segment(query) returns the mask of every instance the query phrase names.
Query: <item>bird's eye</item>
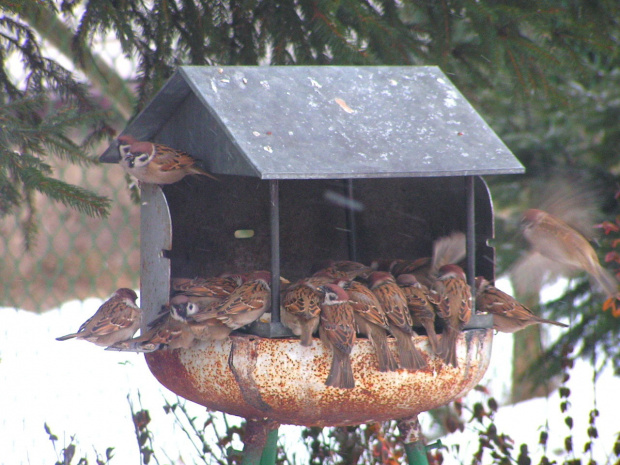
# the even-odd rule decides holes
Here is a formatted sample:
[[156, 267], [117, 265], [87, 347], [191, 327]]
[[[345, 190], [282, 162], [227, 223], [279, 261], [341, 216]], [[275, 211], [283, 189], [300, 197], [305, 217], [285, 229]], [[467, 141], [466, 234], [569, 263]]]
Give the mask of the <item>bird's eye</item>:
[[127, 163], [129, 167], [130, 168], [134, 168], [135, 164], [135, 159], [132, 155], [131, 157], [128, 157], [127, 160], [128, 160]]
[[187, 315], [193, 315], [198, 312], [198, 307], [196, 304], [192, 303], [188, 303], [187, 308]]

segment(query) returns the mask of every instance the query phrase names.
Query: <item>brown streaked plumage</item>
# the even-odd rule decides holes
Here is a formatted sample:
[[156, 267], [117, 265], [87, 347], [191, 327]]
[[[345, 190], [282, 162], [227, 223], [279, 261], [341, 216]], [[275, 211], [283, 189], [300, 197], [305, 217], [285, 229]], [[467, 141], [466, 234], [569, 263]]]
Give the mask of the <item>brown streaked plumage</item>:
[[370, 288], [377, 298], [386, 315], [390, 330], [396, 339], [399, 358], [401, 367], [410, 370], [418, 370], [423, 368], [428, 364], [420, 352], [415, 346], [412, 339], [414, 333], [412, 327], [412, 321], [405, 296], [392, 275], [388, 272], [374, 271], [369, 276], [369, 282]]
[[179, 181], [187, 175], [193, 174], [206, 176], [215, 179], [211, 174], [195, 166], [197, 159], [186, 153], [163, 145], [145, 141], [137, 141], [129, 134], [118, 137], [119, 149], [121, 156], [119, 163], [127, 172], [135, 177], [141, 182], [161, 185], [174, 183]]
[[438, 354], [439, 348], [438, 338], [435, 329], [435, 319], [436, 311], [435, 307], [439, 302], [439, 298], [438, 294], [420, 283], [413, 274], [409, 274], [405, 273], [398, 276], [396, 280], [406, 297], [409, 310], [410, 311], [414, 327], [424, 327], [428, 337], [429, 342], [434, 353]]
[[313, 342], [313, 334], [318, 328], [320, 320], [321, 302], [325, 299], [319, 287], [330, 282], [330, 278], [322, 277], [311, 277], [302, 279], [294, 283], [286, 289], [283, 293], [281, 304], [283, 311], [281, 314], [283, 324], [289, 328], [295, 335], [300, 336], [300, 343], [304, 346], [312, 346]]
[[475, 277], [476, 291], [476, 311], [493, 314], [494, 328], [498, 331], [508, 333], [513, 333], [534, 324], [550, 324], [562, 327], [568, 327], [568, 325], [558, 322], [541, 318], [533, 314], [531, 310], [506, 293], [498, 289], [482, 276]]
[[81, 325], [77, 332], [56, 338], [57, 340], [62, 341], [67, 340], [72, 338], [83, 339], [100, 346], [107, 346], [123, 340], [131, 338], [136, 332], [140, 326], [141, 310], [136, 304], [137, 296], [133, 290], [125, 288], [119, 288], [107, 301], [102, 304], [94, 315]]
[[172, 317], [168, 306], [168, 312], [154, 322], [151, 328], [137, 338], [116, 342], [105, 349], [110, 351], [151, 352], [164, 349], [175, 349], [182, 348], [186, 349], [192, 347], [195, 337], [187, 324]]
[[352, 307], [354, 311], [355, 321], [359, 332], [367, 337], [373, 346], [377, 357], [379, 371], [384, 372], [398, 370], [398, 363], [389, 348], [387, 334], [389, 330], [388, 320], [381, 306], [374, 293], [363, 284], [357, 281], [349, 281], [344, 284], [343, 287], [347, 293]]
[[271, 274], [267, 271], [255, 271], [247, 275], [247, 280], [233, 292], [219, 305], [210, 311], [204, 313], [200, 313], [193, 318], [198, 322], [201, 322], [213, 318], [220, 320], [227, 326], [234, 330], [251, 323], [255, 321], [266, 312], [271, 303]]
[[586, 271], [598, 284], [609, 297], [618, 296], [618, 281], [606, 270], [600, 264], [596, 252], [585, 236], [562, 220], [544, 211], [536, 209], [530, 209], [525, 212], [522, 218], [521, 226], [523, 234], [535, 252], [571, 269], [578, 269]]
[[439, 294], [440, 300], [437, 306], [437, 316], [443, 320], [445, 326], [440, 341], [440, 354], [446, 363], [458, 368], [458, 362], [456, 352], [456, 346], [459, 335], [471, 317], [472, 311], [472, 298], [470, 288], [466, 281], [465, 273], [458, 265], [448, 264], [439, 268], [438, 277], [433, 289]]
[[188, 301], [171, 306], [170, 313], [173, 318], [188, 325], [189, 329], [194, 336], [196, 340], [201, 340], [205, 341], [212, 340], [225, 340], [233, 330], [227, 326], [219, 319], [213, 318], [198, 322], [193, 318], [203, 310], [198, 304]]
[[355, 320], [353, 310], [349, 302], [347, 293], [340, 286], [333, 284], [327, 284], [320, 287], [324, 297], [321, 308], [319, 331], [321, 341], [332, 353], [332, 361], [329, 373], [325, 385], [343, 389], [351, 389], [355, 387], [355, 382], [352, 369], [350, 354], [356, 339], [355, 328]]
[[198, 277], [196, 278], [172, 278], [172, 290], [173, 296], [171, 300], [171, 304], [182, 303], [179, 297], [186, 296], [190, 302], [198, 303], [203, 311], [220, 303], [239, 287], [242, 283], [242, 279], [238, 278], [209, 277], [207, 278]]

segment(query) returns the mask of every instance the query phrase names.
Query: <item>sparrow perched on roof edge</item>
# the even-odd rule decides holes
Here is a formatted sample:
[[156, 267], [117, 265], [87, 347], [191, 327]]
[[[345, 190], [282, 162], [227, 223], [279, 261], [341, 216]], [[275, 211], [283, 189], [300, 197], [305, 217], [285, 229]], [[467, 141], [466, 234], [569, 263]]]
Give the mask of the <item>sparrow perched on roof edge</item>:
[[56, 338], [56, 340], [62, 341], [74, 338], [86, 340], [100, 346], [107, 346], [123, 340], [131, 338], [136, 332], [140, 326], [141, 310], [136, 304], [137, 296], [133, 290], [126, 288], [120, 288], [106, 301], [101, 305], [94, 315], [81, 325], [77, 332]]
[[432, 288], [439, 294], [440, 300], [437, 306], [437, 315], [443, 320], [445, 325], [440, 342], [439, 352], [446, 363], [458, 368], [458, 362], [456, 354], [456, 345], [460, 333], [471, 317], [472, 311], [472, 298], [470, 288], [467, 283], [464, 271], [458, 265], [448, 264], [439, 268], [437, 280]]
[[357, 281], [350, 281], [343, 284], [343, 287], [347, 293], [354, 312], [355, 321], [359, 332], [367, 337], [373, 346], [377, 358], [379, 371], [384, 372], [397, 370], [399, 368], [398, 363], [390, 350], [388, 343], [387, 332], [389, 329], [387, 318], [379, 302], [373, 292], [363, 284]]
[[123, 135], [118, 137], [119, 149], [121, 157], [119, 163], [127, 172], [135, 177], [141, 182], [161, 185], [174, 183], [179, 181], [187, 175], [193, 174], [206, 176], [218, 180], [211, 174], [196, 166], [197, 159], [186, 153], [163, 145], [145, 141], [137, 141], [133, 136]]
[[368, 276], [370, 288], [377, 298], [386, 315], [390, 330], [396, 339], [399, 358], [401, 367], [410, 370], [418, 370], [423, 368], [428, 364], [414, 344], [412, 338], [414, 334], [412, 327], [412, 321], [405, 296], [392, 275], [387, 272], [375, 271]]
[[355, 387], [355, 382], [352, 369], [350, 354], [356, 338], [355, 329], [355, 321], [352, 307], [349, 303], [347, 293], [339, 286], [332, 283], [319, 287], [324, 296], [321, 308], [319, 331], [321, 341], [332, 353], [332, 361], [329, 373], [325, 385], [345, 389], [351, 389]]
[[429, 342], [434, 353], [438, 354], [439, 346], [439, 341], [435, 329], [435, 318], [436, 312], [435, 307], [439, 302], [439, 296], [436, 292], [429, 289], [418, 281], [414, 275], [410, 274], [402, 274], [397, 277], [397, 283], [401, 288], [406, 298], [408, 307], [415, 327], [423, 326], [427, 334]]
[[554, 261], [573, 269], [580, 269], [586, 271], [599, 285], [609, 297], [618, 296], [618, 281], [606, 270], [601, 266], [596, 253], [586, 237], [562, 220], [542, 210], [530, 209], [525, 212], [522, 218], [521, 225], [523, 235], [530, 244], [533, 250]]
[[524, 306], [511, 296], [495, 287], [487, 280], [481, 276], [475, 278], [476, 297], [475, 302], [477, 311], [489, 313], [493, 315], [494, 329], [501, 332], [509, 333], [513, 333], [532, 325], [545, 323], [563, 327], [568, 327], [568, 325], [558, 322], [541, 318], [533, 314], [530, 309]]

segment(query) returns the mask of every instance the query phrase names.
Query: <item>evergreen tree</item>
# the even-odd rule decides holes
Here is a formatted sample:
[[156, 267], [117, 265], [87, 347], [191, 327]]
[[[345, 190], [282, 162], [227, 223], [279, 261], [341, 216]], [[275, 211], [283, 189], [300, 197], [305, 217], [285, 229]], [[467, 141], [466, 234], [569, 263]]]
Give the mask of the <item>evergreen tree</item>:
[[[498, 232], [514, 238], [519, 213], [532, 204], [537, 188], [563, 165], [564, 171], [597, 185], [600, 190], [599, 206], [612, 221], [620, 211], [613, 197], [619, 174], [620, 54], [620, 4], [613, 0], [445, 0], [441, 1], [351, 0], [223, 0], [70, 0], [42, 2], [27, 0], [3, 3], [0, 24], [0, 100], [0, 215], [14, 214], [20, 208], [32, 209], [32, 195], [36, 190], [89, 214], [105, 215], [107, 200], [52, 178], [46, 156], [60, 157], [75, 163], [92, 163], [88, 151], [94, 142], [113, 135], [112, 127], [123, 116], [140, 111], [178, 65], [436, 65], [441, 67], [526, 166], [527, 175], [489, 179], [498, 208], [496, 218]], [[578, 344], [584, 357], [603, 352], [618, 365], [620, 347], [614, 342], [620, 328], [619, 319], [610, 312], [603, 312], [601, 299], [592, 294], [585, 278], [579, 277], [569, 293], [547, 307], [552, 317], [571, 313], [574, 326], [553, 347], [548, 361], [558, 360], [565, 344]], [[128, 95], [127, 86], [92, 54], [91, 45], [96, 38], [111, 34], [119, 39], [124, 54], [136, 61], [135, 97]], [[81, 81], [42, 52], [41, 39], [54, 43], [87, 76]], [[110, 96], [118, 112], [103, 112], [87, 88], [92, 85]], [[516, 258], [516, 247], [498, 244], [498, 271], [506, 270]], [[17, 84], [8, 67], [9, 56], [21, 58], [27, 78]], [[89, 133], [78, 145], [67, 134], [75, 127], [86, 127]], [[25, 232], [31, 238], [36, 225], [26, 220]], [[546, 377], [560, 370], [558, 362], [544, 371]], [[614, 250], [611, 235], [604, 251]], [[69, 18], [77, 21], [74, 29], [67, 26]]]

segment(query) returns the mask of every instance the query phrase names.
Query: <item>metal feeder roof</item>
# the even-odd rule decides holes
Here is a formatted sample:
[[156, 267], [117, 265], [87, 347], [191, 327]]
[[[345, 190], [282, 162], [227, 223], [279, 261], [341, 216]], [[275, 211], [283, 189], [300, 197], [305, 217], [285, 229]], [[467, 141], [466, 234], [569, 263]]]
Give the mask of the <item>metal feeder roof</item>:
[[[468, 274], [473, 281], [475, 267], [486, 276], [493, 276], [494, 251], [487, 241], [493, 237], [492, 203], [482, 175], [523, 173], [521, 164], [437, 67], [287, 67], [181, 67], [124, 131], [138, 139], [160, 142], [193, 155], [221, 181], [189, 180], [176, 186], [142, 185], [141, 234], [141, 304], [152, 318], [168, 299], [170, 276], [211, 275], [231, 263], [254, 269], [270, 266], [273, 276], [301, 274], [312, 259], [353, 257], [358, 249], [361, 258], [409, 256], [428, 252], [433, 240], [454, 230], [467, 231]], [[279, 285], [276, 279], [272, 286], [272, 323], [260, 323], [253, 336], [237, 334], [227, 340], [188, 350], [160, 351], [147, 355], [148, 366], [163, 385], [187, 398], [216, 409], [244, 416], [311, 425], [348, 424], [408, 417], [462, 395], [480, 380], [489, 362], [492, 336], [490, 316], [483, 316], [465, 332], [459, 344], [460, 368], [447, 367], [434, 357], [431, 369], [408, 373], [381, 373], [371, 369], [372, 355], [368, 340], [359, 342], [353, 354], [354, 371], [365, 373], [354, 390], [345, 393], [323, 385], [330, 358], [323, 346], [302, 347], [293, 339], [274, 339], [286, 335], [279, 320]], [[102, 161], [115, 162], [120, 157], [115, 143], [101, 156]], [[346, 192], [343, 206], [328, 200], [325, 192]], [[256, 231], [252, 239], [237, 239], [232, 233], [239, 229]], [[353, 211], [353, 200], [364, 206], [363, 211]], [[422, 398], [438, 404], [421, 404]]]
[[[251, 176], [266, 179], [372, 178], [385, 177], [458, 176], [522, 173], [525, 169], [439, 68], [431, 66], [376, 67], [320, 66], [224, 67], [187, 66], [179, 68], [148, 105], [124, 131], [142, 140], [151, 140], [156, 135], [175, 142], [174, 147], [181, 149], [204, 161], [206, 167], [214, 173]], [[116, 161], [119, 155], [114, 145], [102, 155], [102, 161]], [[167, 131], [165, 127], [174, 126], [174, 132]]]

